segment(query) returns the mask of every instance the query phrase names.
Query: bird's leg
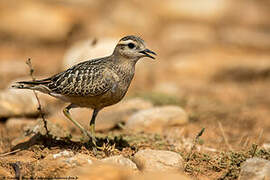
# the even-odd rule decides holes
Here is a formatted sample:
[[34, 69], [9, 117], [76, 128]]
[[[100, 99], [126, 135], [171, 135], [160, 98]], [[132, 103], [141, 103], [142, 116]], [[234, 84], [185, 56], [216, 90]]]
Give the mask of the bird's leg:
[[90, 123], [90, 132], [92, 136], [92, 143], [96, 146], [95, 130], [95, 120], [97, 115], [99, 111], [99, 109], [94, 109]]
[[77, 107], [72, 104], [70, 104], [70, 105], [64, 108], [63, 112], [66, 117], [76, 126], [79, 128], [84, 135], [85, 136], [91, 138], [93, 137], [87, 132], [87, 130], [82, 127], [78, 122], [73, 119], [72, 118], [69, 111], [70, 109], [75, 107]]

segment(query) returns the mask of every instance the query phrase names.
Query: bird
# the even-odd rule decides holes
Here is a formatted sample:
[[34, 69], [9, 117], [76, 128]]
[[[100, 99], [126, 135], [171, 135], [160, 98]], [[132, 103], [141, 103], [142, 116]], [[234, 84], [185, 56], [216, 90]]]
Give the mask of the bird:
[[[154, 59], [157, 54], [153, 51], [147, 48], [143, 39], [134, 35], [129, 35], [120, 39], [116, 45], [112, 54], [109, 56], [84, 61], [73, 66], [64, 71], [47, 78], [38, 80], [16, 82], [12, 87], [14, 88], [36, 90], [54, 97], [70, 104], [63, 109], [63, 114], [76, 126], [80, 129], [83, 134], [92, 140], [93, 145], [96, 147], [95, 125], [95, 121], [98, 114], [103, 108], [116, 104], [123, 99], [127, 92], [135, 73], [135, 66], [139, 59], [146, 57]], [[89, 108], [94, 110], [90, 121], [90, 133], [79, 123], [71, 117], [70, 110], [73, 108]]]

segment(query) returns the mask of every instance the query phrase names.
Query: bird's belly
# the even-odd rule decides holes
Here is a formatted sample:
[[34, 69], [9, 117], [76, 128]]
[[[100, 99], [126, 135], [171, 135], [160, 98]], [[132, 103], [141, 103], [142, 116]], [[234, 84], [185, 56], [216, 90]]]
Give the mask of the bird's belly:
[[102, 105], [104, 107], [112, 105], [117, 103], [122, 100], [126, 93], [128, 88], [122, 88], [117, 87], [113, 88], [109, 91], [103, 95], [99, 98], [98, 103]]
[[104, 107], [112, 105], [118, 103], [125, 95], [127, 91], [128, 87], [124, 88], [123, 88], [116, 87], [106, 92], [105, 94], [97, 96], [93, 96], [75, 97], [76, 96], [70, 97], [65, 97], [67, 98], [66, 101], [71, 102], [71, 103], [81, 107], [86, 107], [94, 109], [99, 108], [97, 109], [101, 109]]

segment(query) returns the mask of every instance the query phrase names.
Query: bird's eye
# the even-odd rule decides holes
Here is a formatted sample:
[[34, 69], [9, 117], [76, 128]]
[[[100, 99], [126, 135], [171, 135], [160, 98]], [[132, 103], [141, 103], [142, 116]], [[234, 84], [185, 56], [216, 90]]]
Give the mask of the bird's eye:
[[131, 49], [133, 49], [135, 47], [134, 43], [128, 43], [128, 47]]

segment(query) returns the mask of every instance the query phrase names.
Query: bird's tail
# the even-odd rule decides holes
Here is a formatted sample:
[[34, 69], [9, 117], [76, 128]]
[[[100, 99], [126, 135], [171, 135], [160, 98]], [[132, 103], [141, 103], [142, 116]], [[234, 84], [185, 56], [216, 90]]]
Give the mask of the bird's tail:
[[28, 89], [40, 91], [45, 93], [49, 93], [50, 91], [48, 87], [45, 85], [48, 84], [48, 81], [40, 80], [36, 80], [38, 81], [23, 81], [17, 82], [11, 86], [12, 88], [21, 89]]

